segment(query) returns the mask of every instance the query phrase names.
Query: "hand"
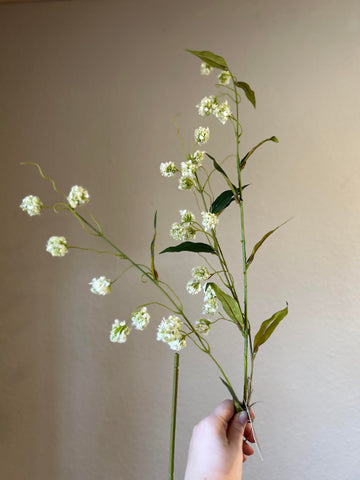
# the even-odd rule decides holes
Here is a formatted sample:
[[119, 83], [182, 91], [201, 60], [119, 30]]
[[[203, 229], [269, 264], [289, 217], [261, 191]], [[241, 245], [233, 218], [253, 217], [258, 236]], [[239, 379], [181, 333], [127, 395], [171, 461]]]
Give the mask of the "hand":
[[202, 420], [194, 427], [190, 444], [187, 465], [185, 475], [185, 480], [241, 480], [242, 474], [242, 465], [248, 455], [252, 455], [254, 451], [247, 441], [254, 443], [253, 433], [249, 422], [247, 412], [241, 412], [234, 416], [234, 403], [230, 400], [225, 400], [207, 417]]

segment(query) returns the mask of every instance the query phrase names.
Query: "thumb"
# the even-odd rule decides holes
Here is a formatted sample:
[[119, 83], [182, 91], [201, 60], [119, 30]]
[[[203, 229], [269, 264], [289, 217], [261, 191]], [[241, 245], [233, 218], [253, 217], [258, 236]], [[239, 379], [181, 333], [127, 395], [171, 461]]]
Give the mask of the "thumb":
[[236, 414], [232, 419], [229, 425], [227, 433], [229, 444], [238, 447], [242, 447], [244, 435], [245, 428], [249, 420], [246, 411], [242, 411]]

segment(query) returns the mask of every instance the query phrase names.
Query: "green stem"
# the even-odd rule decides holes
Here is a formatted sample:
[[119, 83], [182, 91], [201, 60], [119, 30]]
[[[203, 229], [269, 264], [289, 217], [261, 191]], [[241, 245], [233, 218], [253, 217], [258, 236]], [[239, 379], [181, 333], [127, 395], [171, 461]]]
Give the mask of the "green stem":
[[179, 353], [174, 354], [173, 380], [172, 401], [171, 424], [170, 441], [169, 464], [169, 480], [173, 480], [174, 476], [174, 470], [175, 448], [175, 439], [176, 425], [177, 403], [178, 386], [179, 366]]

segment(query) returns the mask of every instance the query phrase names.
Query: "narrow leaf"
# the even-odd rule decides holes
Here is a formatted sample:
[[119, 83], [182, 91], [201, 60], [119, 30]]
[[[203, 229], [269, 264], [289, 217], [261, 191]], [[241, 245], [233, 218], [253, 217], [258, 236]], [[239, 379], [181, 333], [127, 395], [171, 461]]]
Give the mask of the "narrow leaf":
[[256, 253], [261, 246], [268, 237], [278, 229], [289, 221], [291, 219], [289, 219], [287, 220], [275, 228], [264, 235], [260, 241], [255, 245], [251, 254], [247, 260], [248, 261], [246, 263], [248, 268], [250, 264], [251, 264], [254, 258]]
[[217, 55], [209, 51], [197, 51], [187, 49], [185, 50], [196, 56], [202, 60], [202, 61], [215, 68], [217, 68], [223, 70], [228, 70], [228, 68], [226, 62], [223, 57]]
[[191, 252], [200, 253], [209, 253], [214, 254], [216, 253], [214, 249], [208, 244], [203, 243], [199, 242], [193, 242], [187, 241], [175, 246], [169, 247], [159, 253], [180, 252], [187, 251]]
[[276, 143], [279, 143], [278, 139], [274, 136], [271, 137], [266, 139], [261, 142], [251, 149], [244, 157], [240, 162], [240, 169], [242, 170], [245, 166], [248, 159], [255, 151], [258, 148], [266, 142], [268, 141], [272, 141]]
[[206, 155], [213, 161], [214, 167], [218, 172], [222, 174], [230, 187], [234, 194], [235, 195], [236, 190], [237, 192], [237, 187], [231, 182], [227, 174], [216, 160], [216, 159], [206, 152]]
[[[223, 192], [215, 199], [210, 208], [210, 212], [215, 214], [219, 214], [232, 203], [235, 199], [234, 194], [232, 190], [227, 190]], [[242, 190], [244, 190], [249, 184], [242, 186]], [[239, 195], [239, 190], [240, 189], [236, 188], [236, 191]]]
[[243, 410], [245, 410], [243, 403], [241, 402], [240, 401], [237, 396], [231, 385], [227, 383], [224, 379], [220, 377], [220, 379], [225, 386], [229, 392], [233, 399], [234, 404], [236, 412], [237, 413]]
[[286, 306], [284, 309], [277, 312], [270, 318], [264, 321], [261, 326], [255, 337], [254, 342], [254, 353], [257, 353], [259, 346], [266, 342], [270, 336], [271, 336], [275, 329], [283, 319], [288, 313], [288, 305], [286, 302]]
[[151, 251], [151, 268], [153, 277], [157, 280], [158, 280], [158, 274], [155, 268], [155, 263], [154, 259], [155, 255], [154, 253], [156, 236], [157, 234], [157, 212], [156, 210], [154, 217], [154, 234], [150, 249]]
[[243, 329], [244, 327], [244, 320], [242, 312], [240, 307], [238, 303], [235, 299], [224, 292], [214, 283], [210, 282], [206, 286], [211, 286], [215, 293], [217, 298], [221, 303], [224, 310], [229, 317], [231, 319]]
[[242, 82], [238, 81], [235, 84], [243, 90], [247, 98], [252, 104], [254, 107], [255, 109], [256, 107], [256, 102], [255, 93], [251, 88], [246, 82]]

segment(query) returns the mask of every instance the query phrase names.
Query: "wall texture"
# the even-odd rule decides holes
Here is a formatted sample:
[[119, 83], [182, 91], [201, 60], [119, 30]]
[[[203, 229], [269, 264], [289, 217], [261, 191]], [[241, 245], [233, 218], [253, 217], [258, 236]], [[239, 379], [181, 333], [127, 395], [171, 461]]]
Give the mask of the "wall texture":
[[[111, 239], [136, 259], [147, 262], [154, 210], [158, 209], [158, 250], [169, 246], [168, 228], [178, 217], [178, 209], [192, 207], [193, 197], [159, 174], [160, 161], [182, 161], [181, 146], [171, 119], [175, 113], [189, 149], [193, 130], [201, 123], [194, 107], [203, 96], [213, 93], [214, 77], [200, 77], [198, 61], [183, 49], [210, 49], [224, 56], [238, 76], [252, 85], [257, 95], [257, 110], [242, 102], [243, 151], [272, 134], [281, 142], [264, 147], [245, 171], [245, 182], [253, 184], [246, 197], [246, 222], [250, 245], [289, 216], [295, 217], [264, 246], [249, 274], [250, 316], [256, 325], [289, 301], [290, 314], [259, 356], [255, 381], [257, 428], [265, 462], [254, 456], [245, 466], [245, 478], [273, 480], [334, 479], [357, 480], [360, 466], [358, 451], [360, 429], [359, 306], [359, 223], [360, 39], [360, 6], [358, 0], [283, 0], [191, 1], [103, 1], [99, 0], [0, 5], [0, 72], [1, 226], [1, 326], [0, 477], [15, 480], [166, 479], [171, 391], [172, 356], [166, 346], [155, 341], [156, 327], [164, 312], [158, 307], [152, 309], [152, 323], [144, 333], [133, 332], [125, 345], [111, 345], [107, 337], [114, 318], [126, 319], [137, 304], [152, 300], [154, 292], [150, 285], [143, 285], [135, 272], [129, 271], [106, 298], [89, 293], [89, 279], [102, 274], [114, 278], [122, 267], [111, 258], [75, 250], [62, 259], [51, 258], [43, 249], [49, 235], [65, 235], [72, 245], [103, 248], [101, 243], [85, 234], [73, 218], [48, 211], [31, 219], [17, 208], [23, 197], [32, 192], [49, 205], [58, 199], [32, 166], [19, 166], [20, 162], [36, 160], [65, 193], [74, 183], [86, 186], [92, 195], [89, 207]], [[176, 465], [177, 479], [183, 478], [191, 427], [227, 395], [213, 366], [190, 346], [182, 352]], [[241, 351], [231, 329], [217, 329], [209, 337], [231, 378], [241, 388]], [[157, 270], [187, 298], [184, 288], [195, 260], [189, 255], [160, 257]], [[229, 210], [221, 219], [221, 234], [230, 263], [240, 268], [240, 254], [233, 241], [238, 216]], [[212, 138], [206, 148], [219, 157], [232, 152], [231, 130], [212, 121]], [[200, 308], [196, 299], [188, 299], [193, 312]]]

